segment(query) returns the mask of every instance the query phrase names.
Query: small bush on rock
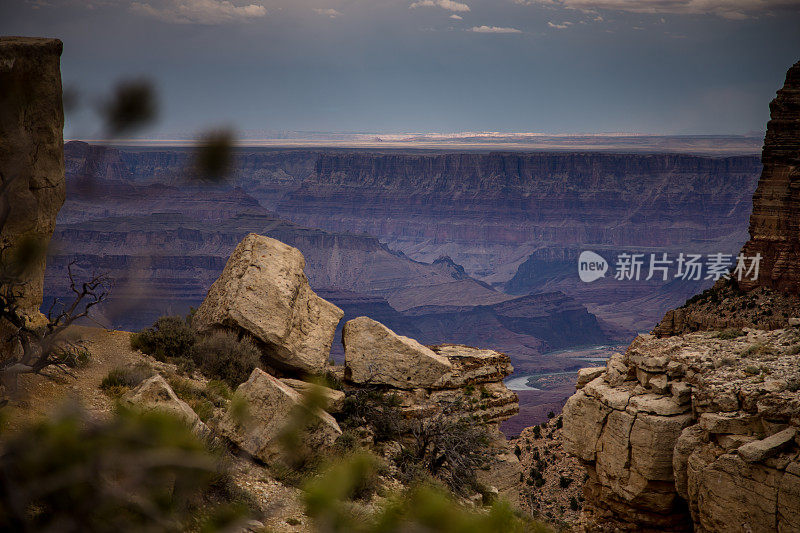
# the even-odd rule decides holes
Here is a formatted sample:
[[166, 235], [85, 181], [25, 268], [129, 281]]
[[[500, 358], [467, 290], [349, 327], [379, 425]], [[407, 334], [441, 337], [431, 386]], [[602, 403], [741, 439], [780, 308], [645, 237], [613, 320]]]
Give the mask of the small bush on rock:
[[228, 331], [215, 331], [209, 335], [200, 337], [191, 348], [190, 353], [191, 358], [203, 374], [209, 377], [222, 380], [233, 388], [247, 380], [250, 374], [260, 361], [260, 352], [252, 340], [248, 338], [239, 339], [235, 333]]
[[260, 362], [260, 350], [250, 338], [241, 338], [233, 331], [215, 331], [209, 334], [199, 335], [192, 329], [190, 317], [166, 316], [158, 319], [152, 326], [132, 335], [131, 340], [131, 347], [162, 361], [176, 364], [180, 373], [191, 374], [196, 370], [213, 379], [221, 380], [234, 387], [247, 380], [251, 372]]
[[144, 363], [139, 363], [132, 365], [111, 370], [103, 379], [99, 388], [111, 396], [116, 397], [120, 396], [143, 381], [154, 375], [155, 371], [148, 365]]
[[172, 358], [190, 358], [190, 351], [195, 342], [195, 333], [186, 319], [179, 316], [166, 316], [158, 319], [152, 326], [132, 335], [131, 340], [131, 347], [152, 356], [161, 361], [167, 361]]

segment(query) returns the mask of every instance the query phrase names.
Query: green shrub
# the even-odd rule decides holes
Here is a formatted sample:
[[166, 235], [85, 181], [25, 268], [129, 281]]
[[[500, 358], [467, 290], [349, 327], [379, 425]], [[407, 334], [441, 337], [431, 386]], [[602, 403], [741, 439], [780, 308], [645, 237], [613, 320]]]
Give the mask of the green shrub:
[[774, 348], [764, 343], [757, 343], [750, 346], [743, 351], [741, 355], [744, 357], [748, 357], [758, 355], [769, 355], [774, 354]]
[[190, 317], [168, 316], [159, 318], [152, 326], [131, 336], [131, 347], [154, 357], [158, 360], [175, 364], [181, 374], [190, 374], [197, 370], [211, 378], [225, 381], [229, 385], [234, 387], [247, 380], [251, 372], [260, 362], [260, 351], [253, 341], [247, 337], [240, 339], [238, 335], [231, 331], [215, 331], [209, 334], [199, 335], [192, 329]]
[[743, 336], [747, 335], [747, 333], [741, 329], [726, 329], [715, 334], [714, 337], [719, 339], [728, 340], [737, 338]]
[[205, 423], [213, 414], [215, 408], [224, 406], [228, 400], [232, 397], [232, 393], [228, 387], [224, 382], [216, 381], [210, 381], [204, 388], [192, 381], [185, 379], [173, 374], [166, 377], [169, 384], [177, 396], [188, 404], [198, 415]]
[[135, 387], [140, 383], [156, 373], [150, 366], [145, 363], [138, 363], [136, 364], [118, 368], [111, 370], [103, 379], [99, 388], [114, 397], [120, 396], [128, 390]]
[[132, 348], [152, 356], [161, 361], [168, 361], [172, 358], [190, 358], [191, 349], [195, 342], [195, 333], [191, 326], [185, 318], [178, 316], [166, 316], [158, 319], [152, 326], [132, 335], [130, 342]]
[[343, 427], [356, 428], [367, 426], [373, 431], [375, 442], [381, 442], [398, 439], [403, 429], [403, 419], [400, 409], [400, 400], [395, 394], [387, 393], [381, 389], [368, 387], [353, 391], [345, 397], [342, 412], [338, 417]]
[[63, 350], [53, 358], [55, 364], [60, 364], [70, 368], [83, 368], [89, 364], [91, 357], [91, 353], [83, 347], [79, 347], [73, 350]]
[[224, 381], [231, 387], [235, 387], [247, 380], [253, 369], [257, 367], [260, 362], [260, 353], [254, 342], [247, 337], [240, 339], [235, 333], [228, 331], [215, 331], [208, 335], [199, 337], [191, 348], [190, 356], [202, 373], [206, 376]]
[[92, 420], [85, 413], [72, 409], [12, 434], [4, 434], [0, 459], [0, 494], [14, 496], [3, 498], [0, 507], [0, 531], [156, 531], [177, 533], [181, 531], [224, 531], [249, 512], [244, 498], [239, 497], [219, 461], [191, 432], [181, 420], [158, 412], [140, 413], [120, 408], [109, 420]]
[[414, 486], [408, 490], [388, 497], [383, 503], [366, 512], [354, 512], [351, 502], [366, 480], [371, 477], [375, 467], [367, 457], [357, 455], [341, 461], [307, 484], [304, 490], [304, 497], [307, 513], [314, 521], [318, 531], [357, 533], [399, 533], [409, 531], [424, 531], [432, 533], [543, 533], [548, 531], [543, 525], [515, 514], [506, 502], [495, 502], [485, 512], [468, 509], [455, 502], [450, 495], [435, 486], [424, 484]]

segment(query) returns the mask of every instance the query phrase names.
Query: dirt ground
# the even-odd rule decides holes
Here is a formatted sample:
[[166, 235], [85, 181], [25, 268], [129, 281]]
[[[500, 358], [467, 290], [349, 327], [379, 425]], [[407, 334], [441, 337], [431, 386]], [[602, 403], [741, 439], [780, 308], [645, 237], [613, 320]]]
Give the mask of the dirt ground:
[[[11, 432], [50, 414], [72, 402], [77, 402], [93, 417], [104, 418], [112, 413], [115, 401], [100, 389], [101, 380], [112, 370], [130, 364], [145, 361], [158, 370], [173, 366], [158, 361], [130, 347], [130, 332], [105, 330], [101, 328], [74, 326], [68, 331], [74, 340], [79, 340], [91, 355], [87, 363], [79, 368], [70, 369], [71, 375], [67, 375], [56, 369], [49, 369], [41, 375], [24, 375], [19, 377], [16, 384], [6, 387], [6, 396], [9, 402], [3, 409], [5, 417], [4, 431]], [[252, 495], [260, 508], [261, 515], [257, 517], [269, 531], [284, 532], [299, 532], [312, 531], [310, 521], [304, 514], [299, 489], [285, 486], [271, 477], [267, 468], [253, 463], [247, 459], [231, 455], [231, 468], [237, 484]]]

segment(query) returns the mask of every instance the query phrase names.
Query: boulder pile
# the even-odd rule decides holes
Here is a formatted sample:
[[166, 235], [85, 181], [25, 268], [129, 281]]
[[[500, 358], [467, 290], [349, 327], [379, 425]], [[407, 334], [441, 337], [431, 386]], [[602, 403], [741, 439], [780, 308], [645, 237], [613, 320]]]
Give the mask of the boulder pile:
[[[517, 395], [504, 386], [503, 379], [514, 370], [507, 355], [495, 351], [458, 345], [425, 346], [413, 339], [399, 335], [380, 323], [367, 317], [359, 317], [347, 322], [343, 329], [345, 367], [334, 366], [329, 361], [331, 342], [343, 312], [313, 292], [303, 271], [305, 260], [298, 250], [273, 239], [250, 233], [237, 247], [191, 322], [199, 332], [227, 329], [253, 338], [262, 351], [262, 363], [235, 392], [237, 400], [208, 423], [223, 437], [257, 459], [268, 462], [275, 458], [286, 430], [300, 410], [309, 409], [305, 396], [313, 390], [321, 395], [323, 407], [312, 407], [311, 419], [304, 429], [304, 445], [312, 449], [323, 449], [332, 445], [343, 432], [331, 413], [341, 412], [347, 395], [366, 389], [376, 389], [397, 399], [400, 415], [406, 420], [423, 420], [443, 416], [485, 425], [492, 439], [493, 463], [487, 473], [479, 474], [481, 481], [496, 488], [512, 500], [518, 498], [519, 463], [499, 429], [499, 424], [519, 411]], [[344, 390], [340, 391], [304, 381], [325, 374], [339, 376]]]

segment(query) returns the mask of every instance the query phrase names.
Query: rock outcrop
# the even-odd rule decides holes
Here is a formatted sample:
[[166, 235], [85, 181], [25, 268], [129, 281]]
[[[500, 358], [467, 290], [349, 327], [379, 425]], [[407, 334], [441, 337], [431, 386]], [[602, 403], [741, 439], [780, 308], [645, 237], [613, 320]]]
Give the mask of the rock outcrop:
[[124, 394], [121, 399], [122, 402], [146, 411], [158, 411], [168, 413], [181, 419], [190, 427], [195, 434], [202, 436], [210, 435], [209, 430], [196, 413], [189, 405], [178, 397], [164, 378], [159, 374], [155, 374]]
[[647, 335], [635, 339], [625, 354], [612, 356], [602, 374], [585, 384], [568, 401], [563, 412], [566, 449], [585, 464], [589, 478], [585, 488], [584, 526], [587, 530], [668, 531], [729, 532], [740, 531], [795, 531], [800, 519], [800, 476], [800, 439], [795, 439], [800, 422], [800, 372], [796, 354], [800, 349], [800, 336], [796, 330], [750, 331], [738, 333], [697, 333], [660, 339]]
[[[267, 462], [285, 452], [281, 447], [280, 438], [296, 420], [303, 418], [302, 412], [305, 408], [303, 395], [293, 388], [260, 369], [255, 369], [248, 380], [236, 389], [237, 401], [244, 402], [243, 406], [234, 402], [220, 418], [215, 421], [215, 425], [223, 436], [254, 457]], [[332, 445], [342, 432], [336, 420], [329, 414], [321, 410], [308, 414], [310, 418], [309, 423], [304, 427], [296, 429], [302, 431], [302, 445], [311, 450], [318, 450]]]
[[753, 273], [736, 280], [718, 282], [713, 288], [691, 299], [681, 308], [669, 311], [654, 330], [655, 335], [663, 336], [695, 331], [747, 326], [769, 329], [786, 327], [788, 318], [800, 315], [800, 61], [789, 69], [784, 85], [770, 105], [771, 119], [768, 123], [762, 154], [763, 169], [753, 199], [753, 205], [749, 228], [750, 238], [739, 253], [747, 258], [760, 257], [757, 276]]
[[796, 294], [800, 293], [800, 61], [788, 70], [784, 85], [770, 105], [771, 119], [768, 123], [762, 155], [763, 170], [753, 200], [753, 209], [750, 221], [750, 239], [741, 252], [750, 257], [761, 254], [761, 275], [755, 280], [745, 279], [739, 285], [746, 290], [761, 286]]
[[4, 253], [4, 260], [24, 257], [24, 270], [21, 276], [20, 303], [22, 310], [36, 323], [42, 319], [38, 311], [42, 301], [46, 249], [55, 226], [56, 216], [65, 199], [63, 144], [63, 115], [60, 70], [60, 59], [62, 44], [60, 40], [14, 37], [0, 37], [0, 149], [0, 244], [10, 247]]
[[261, 343], [267, 363], [283, 369], [304, 372], [319, 372], [327, 364], [335, 330], [344, 313], [339, 308], [316, 295], [310, 287], [304, 273], [305, 261], [300, 251], [277, 240], [250, 233], [235, 249], [218, 280], [212, 285], [206, 298], [193, 317], [193, 325], [201, 331], [216, 328], [230, 328], [245, 331]]
[[337, 413], [342, 410], [346, 394], [342, 391], [333, 389], [314, 383], [288, 378], [282, 378], [279, 380], [298, 392], [303, 395], [316, 394], [321, 396], [325, 405], [323, 408], [330, 413]]

